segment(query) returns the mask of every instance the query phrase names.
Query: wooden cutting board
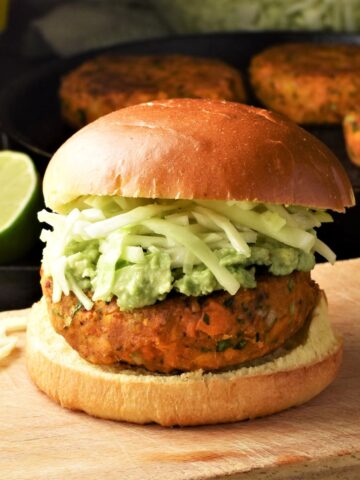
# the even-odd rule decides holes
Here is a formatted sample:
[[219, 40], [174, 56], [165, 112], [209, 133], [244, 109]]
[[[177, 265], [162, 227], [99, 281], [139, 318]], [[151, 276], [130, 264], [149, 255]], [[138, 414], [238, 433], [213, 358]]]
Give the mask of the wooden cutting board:
[[266, 418], [234, 424], [217, 426], [167, 429], [155, 425], [139, 426], [95, 419], [84, 414], [63, 410], [38, 391], [29, 380], [26, 371], [22, 337], [20, 346], [0, 368], [0, 479], [33, 480], [69, 479], [174, 480], [227, 478], [236, 479], [280, 479], [293, 480], [312, 479], [341, 480], [360, 479], [360, 259], [337, 263], [333, 268], [329, 265], [318, 265], [313, 276], [327, 292], [332, 320], [345, 339], [344, 361], [338, 378], [327, 390], [306, 405]]

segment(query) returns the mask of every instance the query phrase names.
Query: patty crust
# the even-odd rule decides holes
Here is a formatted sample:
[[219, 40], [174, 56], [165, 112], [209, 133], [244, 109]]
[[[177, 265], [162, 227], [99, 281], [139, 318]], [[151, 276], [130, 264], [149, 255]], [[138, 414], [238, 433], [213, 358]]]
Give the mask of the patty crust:
[[63, 117], [72, 127], [79, 128], [108, 113], [121, 108], [153, 100], [162, 100], [172, 98], [205, 98], [244, 102], [246, 98], [245, 90], [240, 72], [220, 60], [178, 55], [151, 55], [135, 56], [113, 55], [101, 55], [84, 63], [63, 77], [60, 88], [60, 97]]
[[175, 371], [214, 370], [238, 365], [246, 361], [261, 357], [282, 346], [284, 342], [301, 328], [316, 304], [319, 292], [318, 286], [311, 279], [309, 273], [295, 272], [289, 275], [276, 277], [269, 274], [259, 276], [256, 289], [240, 289], [234, 297], [225, 292], [218, 292], [202, 297], [187, 297], [178, 293], [154, 305], [126, 312], [120, 311], [115, 299], [109, 302], [97, 301], [91, 311], [85, 310], [74, 295], [63, 296], [60, 302], [52, 303], [52, 278], [42, 278], [42, 287], [53, 326], [82, 357], [95, 364], [107, 365], [122, 362], [136, 366], [142, 366], [150, 371], [168, 373]]
[[250, 75], [253, 88], [257, 96], [265, 106], [286, 116], [297, 123], [313, 124], [330, 123], [341, 123], [343, 117], [353, 106], [360, 103], [360, 46], [355, 45], [311, 44], [299, 43], [278, 45], [267, 49], [253, 58], [250, 67]]

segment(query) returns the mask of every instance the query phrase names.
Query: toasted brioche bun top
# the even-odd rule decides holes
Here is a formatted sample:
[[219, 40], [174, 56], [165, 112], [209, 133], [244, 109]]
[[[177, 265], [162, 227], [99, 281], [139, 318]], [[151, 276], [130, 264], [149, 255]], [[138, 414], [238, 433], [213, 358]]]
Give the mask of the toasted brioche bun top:
[[283, 204], [291, 204], [339, 210], [354, 204], [354, 197], [350, 182], [341, 164], [327, 147], [303, 129], [275, 113], [241, 104], [222, 101], [190, 99], [171, 100], [151, 102], [130, 107], [109, 114], [84, 127], [65, 142], [52, 157], [46, 172], [43, 185], [46, 205], [56, 211], [61, 211], [65, 204], [83, 195], [117, 195], [131, 197], [185, 199], [244, 200]]

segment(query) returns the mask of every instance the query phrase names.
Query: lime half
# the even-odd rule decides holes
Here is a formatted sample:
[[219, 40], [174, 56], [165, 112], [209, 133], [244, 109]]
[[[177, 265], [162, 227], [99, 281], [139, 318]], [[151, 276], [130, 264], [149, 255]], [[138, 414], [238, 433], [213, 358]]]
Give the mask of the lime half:
[[34, 244], [38, 236], [39, 228], [36, 216], [38, 210], [41, 204], [41, 195], [39, 179], [33, 163], [29, 156], [20, 152], [8, 151], [0, 151], [0, 263], [7, 263], [24, 255]]

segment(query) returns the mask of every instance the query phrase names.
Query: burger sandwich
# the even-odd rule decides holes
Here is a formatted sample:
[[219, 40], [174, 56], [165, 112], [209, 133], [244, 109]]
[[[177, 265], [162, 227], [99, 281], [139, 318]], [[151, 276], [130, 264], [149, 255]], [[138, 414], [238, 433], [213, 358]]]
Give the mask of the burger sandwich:
[[311, 278], [316, 253], [333, 263], [336, 255], [317, 236], [316, 227], [333, 220], [327, 210], [341, 211], [355, 203], [350, 183], [339, 161], [320, 141], [282, 116], [249, 106], [221, 101], [183, 99], [151, 102], [119, 110], [96, 120], [73, 135], [53, 156], [45, 173], [43, 189], [47, 209], [39, 213], [39, 220], [47, 224], [40, 237], [46, 243], [41, 270], [42, 300], [33, 307], [27, 335], [27, 358], [29, 373], [37, 386], [60, 405], [103, 418], [141, 423], [155, 422], [164, 425], [194, 425], [236, 421], [271, 414], [302, 403], [319, 394], [334, 378], [341, 361], [342, 343], [329, 325], [325, 295]]

